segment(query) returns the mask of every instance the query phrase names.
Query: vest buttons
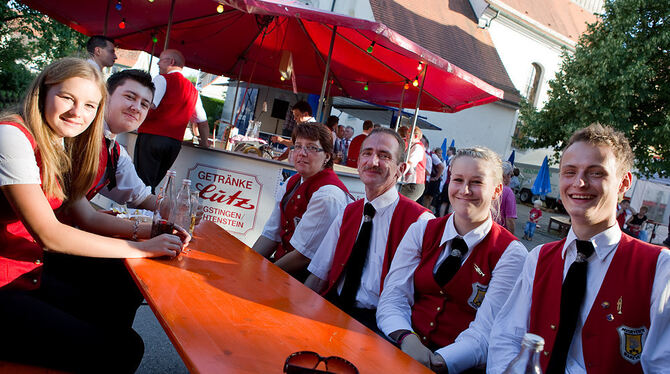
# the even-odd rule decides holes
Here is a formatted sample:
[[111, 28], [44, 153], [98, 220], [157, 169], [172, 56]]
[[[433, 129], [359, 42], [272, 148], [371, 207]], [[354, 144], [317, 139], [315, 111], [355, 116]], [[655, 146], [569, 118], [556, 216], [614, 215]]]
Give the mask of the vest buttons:
[[434, 326], [434, 322], [430, 322], [430, 326], [433, 327]]
[[551, 323], [550, 327], [553, 331], [554, 330], [556, 329], [556, 325], [552, 324]]
[[547, 351], [545, 351], [543, 352], [545, 356], [548, 356], [549, 354], [549, 352]]
[[444, 295], [444, 291], [442, 290], [441, 289], [439, 293], [441, 294], [439, 295]]
[[428, 339], [426, 338], [428, 337], [424, 336], [423, 335], [422, 340], [426, 341]]
[[34, 263], [38, 265], [41, 264], [41, 260], [39, 259], [35, 260]]
[[37, 278], [33, 278], [32, 281], [33, 284], [37, 284], [38, 283], [38, 279]]
[[301, 195], [297, 195], [297, 199], [300, 199], [301, 197]]
[[440, 309], [442, 308], [438, 306], [436, 309], [438, 311], [442, 310]]

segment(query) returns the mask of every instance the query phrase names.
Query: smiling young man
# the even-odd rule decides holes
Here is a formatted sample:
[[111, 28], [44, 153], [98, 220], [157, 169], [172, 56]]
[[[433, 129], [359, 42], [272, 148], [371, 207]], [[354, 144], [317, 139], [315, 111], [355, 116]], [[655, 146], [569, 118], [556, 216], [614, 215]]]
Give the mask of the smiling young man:
[[[311, 274], [306, 283], [309, 287], [325, 296], [344, 311], [371, 329], [378, 331], [376, 324], [375, 315], [383, 280], [387, 273], [397, 246], [410, 225], [419, 219], [427, 220], [435, 217], [417, 203], [398, 194], [395, 186], [405, 167], [404, 158], [404, 142], [396, 132], [387, 128], [373, 129], [361, 145], [357, 165], [360, 177], [365, 186], [366, 197], [350, 204], [334, 221], [308, 267]], [[372, 227], [364, 230], [363, 226], [367, 222]]]
[[87, 199], [91, 199], [98, 193], [120, 204], [124, 204], [133, 207], [154, 210], [156, 196], [151, 194], [151, 189], [138, 176], [132, 161], [126, 150], [115, 141], [116, 135], [137, 129], [145, 119], [151, 105], [155, 88], [149, 74], [143, 71], [134, 69], [129, 69], [115, 73], [108, 78], [107, 85], [109, 94], [106, 107], [105, 116], [104, 147], [100, 157], [100, 166], [95, 183], [87, 195]]
[[616, 219], [617, 199], [631, 186], [632, 151], [624, 135], [610, 128], [595, 124], [574, 133], [568, 142], [561, 158], [559, 188], [562, 201], [572, 220], [572, 227], [565, 239], [537, 247], [529, 254], [519, 280], [493, 326], [489, 348], [488, 373], [501, 373], [518, 353], [523, 335], [527, 332], [538, 334], [545, 339], [544, 354], [540, 357], [544, 373], [665, 373], [670, 365], [670, 314], [668, 296], [670, 292], [670, 251], [641, 241], [622, 233]]

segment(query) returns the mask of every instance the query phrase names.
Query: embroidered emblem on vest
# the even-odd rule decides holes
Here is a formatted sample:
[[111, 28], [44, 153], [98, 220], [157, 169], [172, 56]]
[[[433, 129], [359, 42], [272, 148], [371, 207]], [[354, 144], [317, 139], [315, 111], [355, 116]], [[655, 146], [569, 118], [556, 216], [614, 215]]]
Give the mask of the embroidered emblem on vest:
[[637, 364], [640, 360], [644, 343], [646, 339], [646, 336], [648, 331], [646, 327], [633, 328], [623, 325], [617, 328], [620, 339], [620, 352], [623, 358], [633, 364]]
[[468, 298], [468, 303], [473, 309], [477, 310], [481, 305], [483, 301], [487, 291], [489, 285], [483, 285], [477, 282], [472, 284], [473, 291], [469, 299]]
[[301, 217], [294, 217], [294, 227], [297, 227], [300, 221], [301, 221]]

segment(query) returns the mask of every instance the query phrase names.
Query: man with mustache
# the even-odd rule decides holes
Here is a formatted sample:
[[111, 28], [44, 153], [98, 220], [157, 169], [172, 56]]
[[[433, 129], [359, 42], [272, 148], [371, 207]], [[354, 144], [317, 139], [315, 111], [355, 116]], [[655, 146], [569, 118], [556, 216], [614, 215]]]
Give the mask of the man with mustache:
[[348, 314], [374, 331], [379, 332], [376, 324], [375, 313], [383, 282], [398, 244], [409, 226], [419, 219], [427, 220], [435, 217], [419, 204], [397, 193], [396, 184], [406, 167], [405, 158], [404, 141], [396, 132], [388, 128], [379, 128], [372, 131], [366, 138], [361, 146], [358, 161], [358, 173], [365, 186], [365, 198], [349, 204], [333, 223], [308, 267], [311, 274], [305, 284], [331, 301]]

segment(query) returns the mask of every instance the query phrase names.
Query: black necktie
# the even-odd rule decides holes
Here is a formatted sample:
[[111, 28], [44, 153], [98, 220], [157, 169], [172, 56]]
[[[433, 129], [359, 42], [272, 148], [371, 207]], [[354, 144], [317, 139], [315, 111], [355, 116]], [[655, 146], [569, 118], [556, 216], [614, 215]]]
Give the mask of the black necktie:
[[565, 371], [567, 356], [574, 333], [583, 299], [585, 294], [588, 259], [594, 252], [593, 242], [581, 240], [576, 240], [577, 252], [577, 257], [570, 267], [562, 285], [561, 296], [559, 326], [556, 337], [554, 346], [548, 366], [547, 374], [563, 374]]
[[[115, 142], [114, 142], [107, 138], [105, 138], [106, 150], [108, 154], [107, 161], [105, 177], [109, 182], [107, 186], [108, 190], [112, 190], [117, 185], [116, 176], [116, 168], [118, 163], [119, 155]], [[110, 148], [110, 144], [112, 144], [111, 151]]]
[[468, 247], [465, 241], [461, 237], [452, 238], [450, 255], [445, 260], [438, 268], [433, 277], [441, 288], [449, 282], [460, 268], [462, 259], [468, 253]]
[[367, 258], [372, 230], [372, 220], [376, 212], [371, 203], [366, 203], [364, 207], [364, 212], [363, 223], [353, 247], [352, 252], [347, 263], [345, 281], [340, 296], [340, 302], [344, 308], [351, 307], [354, 303], [356, 294], [360, 286], [363, 269]]

